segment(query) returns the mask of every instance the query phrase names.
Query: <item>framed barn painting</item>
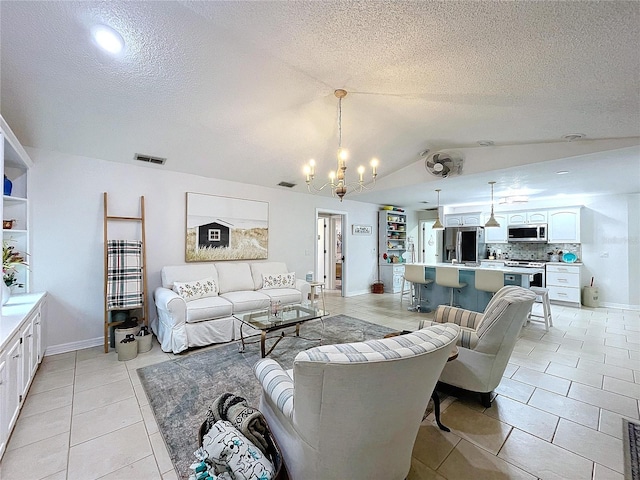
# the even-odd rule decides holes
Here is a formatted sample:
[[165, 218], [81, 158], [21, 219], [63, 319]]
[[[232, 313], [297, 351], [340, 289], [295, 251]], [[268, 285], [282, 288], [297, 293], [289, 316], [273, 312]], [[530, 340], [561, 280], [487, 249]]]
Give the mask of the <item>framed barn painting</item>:
[[185, 258], [186, 262], [197, 262], [212, 261], [268, 259], [268, 202], [257, 201], [187, 192], [186, 205], [187, 209], [186, 220], [186, 249]]

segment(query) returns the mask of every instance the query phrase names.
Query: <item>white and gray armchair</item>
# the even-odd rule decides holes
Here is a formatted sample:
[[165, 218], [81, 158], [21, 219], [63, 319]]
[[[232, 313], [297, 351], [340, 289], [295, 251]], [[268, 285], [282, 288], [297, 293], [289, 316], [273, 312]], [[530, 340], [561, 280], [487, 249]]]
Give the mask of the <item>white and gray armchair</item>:
[[480, 393], [482, 404], [487, 408], [491, 407], [491, 393], [499, 384], [520, 332], [535, 299], [535, 294], [529, 290], [518, 286], [504, 286], [493, 296], [483, 313], [442, 305], [437, 308], [434, 314], [434, 321], [424, 321], [423, 325], [454, 324], [460, 326], [460, 336], [458, 340], [459, 352], [457, 359], [446, 364], [440, 377], [440, 382], [474, 392]]
[[292, 480], [353, 480], [379, 478], [394, 480], [404, 479], [410, 470], [413, 445], [430, 397], [459, 332], [459, 326], [451, 324], [428, 327], [412, 333], [384, 339], [348, 344], [319, 346], [300, 353], [295, 358], [292, 371], [286, 371], [274, 360], [264, 358], [255, 364], [254, 371], [263, 388], [260, 407], [280, 448]]

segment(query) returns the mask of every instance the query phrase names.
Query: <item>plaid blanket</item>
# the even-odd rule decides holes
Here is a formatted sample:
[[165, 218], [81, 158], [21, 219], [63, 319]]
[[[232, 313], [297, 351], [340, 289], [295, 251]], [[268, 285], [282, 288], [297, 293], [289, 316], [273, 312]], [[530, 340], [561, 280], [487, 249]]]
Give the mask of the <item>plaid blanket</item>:
[[107, 269], [107, 310], [124, 309], [143, 306], [142, 263], [142, 242], [126, 240], [107, 240], [107, 249], [108, 264]]

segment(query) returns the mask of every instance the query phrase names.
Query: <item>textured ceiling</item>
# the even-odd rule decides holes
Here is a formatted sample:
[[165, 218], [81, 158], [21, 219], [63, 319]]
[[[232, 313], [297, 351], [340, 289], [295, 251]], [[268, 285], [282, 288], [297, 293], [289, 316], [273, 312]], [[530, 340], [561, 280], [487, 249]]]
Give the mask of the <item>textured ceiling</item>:
[[[493, 140], [498, 151], [502, 146], [556, 142], [556, 151], [525, 149], [516, 161], [519, 183], [535, 182], [542, 167], [525, 167], [535, 162], [574, 162], [579, 153], [567, 152], [560, 138], [567, 133], [584, 133], [589, 140], [633, 137], [637, 147], [640, 130], [640, 8], [639, 2], [180, 2], [0, 1], [1, 113], [25, 145], [89, 157], [131, 163], [136, 152], [169, 158], [163, 168], [271, 187], [283, 180], [299, 184], [295, 190], [305, 191], [301, 167], [311, 156], [319, 162], [319, 178], [333, 167], [337, 142], [337, 103], [332, 91], [342, 87], [350, 92], [343, 102], [343, 142], [351, 151], [354, 165], [377, 155], [381, 160], [378, 189], [360, 198], [377, 203], [415, 204], [421, 190], [445, 182], [484, 183], [493, 174], [491, 161], [481, 169], [473, 166], [480, 140]], [[465, 157], [465, 175], [441, 181], [425, 172], [419, 153], [426, 149], [458, 149]], [[102, 23], [116, 28], [126, 40], [126, 52], [115, 58], [98, 50], [90, 40], [90, 27]], [[640, 175], [638, 147], [598, 157], [638, 175], [622, 176], [623, 191], [637, 192]], [[610, 188], [595, 184], [593, 174], [570, 188]], [[607, 144], [610, 151], [629, 146], [628, 142]], [[580, 154], [602, 151], [596, 142]], [[514, 181], [504, 170], [503, 187]], [[496, 162], [495, 168], [506, 169], [513, 164]], [[477, 193], [486, 198], [484, 186]]]

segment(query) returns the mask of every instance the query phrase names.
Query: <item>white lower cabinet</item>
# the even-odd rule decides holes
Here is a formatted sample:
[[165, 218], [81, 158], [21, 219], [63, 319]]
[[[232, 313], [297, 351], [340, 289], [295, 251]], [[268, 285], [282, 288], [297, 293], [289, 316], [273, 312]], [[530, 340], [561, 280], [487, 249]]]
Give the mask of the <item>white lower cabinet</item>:
[[[11, 341], [5, 351], [5, 381], [3, 381], [3, 386], [1, 424], [3, 429], [0, 435], [4, 448], [10, 436], [10, 433], [19, 415], [21, 400], [22, 368], [22, 346], [21, 339], [19, 336]], [[3, 449], [0, 453], [4, 453]]]
[[380, 279], [384, 285], [384, 293], [399, 293], [401, 290], [402, 280], [404, 273], [404, 265], [396, 264], [390, 264], [386, 265], [380, 265]]
[[6, 449], [9, 437], [16, 422], [30, 386], [42, 357], [42, 310], [44, 306], [45, 294], [25, 294], [11, 297], [9, 301], [2, 309], [2, 322], [13, 327], [0, 331], [4, 336], [0, 341], [0, 459]]
[[6, 355], [2, 354], [0, 357], [0, 454], [5, 451], [8, 438], [8, 407], [6, 407], [8, 391], [8, 373], [6, 359]]
[[549, 291], [549, 297], [550, 301], [556, 301], [572, 303], [580, 305], [581, 301], [580, 295], [581, 287], [580, 271], [581, 269], [580, 265], [546, 264], [546, 286]]
[[32, 379], [32, 374], [35, 373], [35, 367], [33, 357], [35, 351], [34, 346], [33, 324], [31, 319], [25, 325], [21, 331], [22, 345], [22, 381], [20, 390], [21, 398], [25, 398]]
[[35, 376], [36, 371], [43, 357], [43, 347], [44, 343], [42, 341], [42, 309], [45, 305], [41, 305], [33, 315], [31, 320], [33, 327], [33, 348], [31, 364], [31, 379]]

